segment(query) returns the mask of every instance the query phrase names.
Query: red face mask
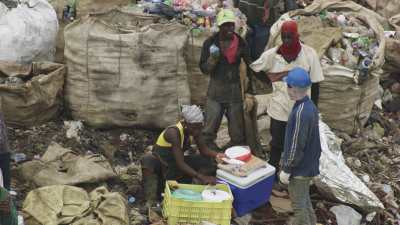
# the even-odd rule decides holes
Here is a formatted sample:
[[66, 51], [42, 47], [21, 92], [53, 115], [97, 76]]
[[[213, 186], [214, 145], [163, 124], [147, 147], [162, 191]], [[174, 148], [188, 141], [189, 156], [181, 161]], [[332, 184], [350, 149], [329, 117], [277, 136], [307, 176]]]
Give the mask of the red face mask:
[[279, 47], [278, 52], [280, 54], [284, 57], [286, 61], [290, 62], [295, 60], [300, 52], [301, 50], [301, 46], [299, 38], [299, 36], [297, 28], [297, 23], [294, 21], [287, 21], [283, 23], [281, 30], [281, 35], [283, 44]]

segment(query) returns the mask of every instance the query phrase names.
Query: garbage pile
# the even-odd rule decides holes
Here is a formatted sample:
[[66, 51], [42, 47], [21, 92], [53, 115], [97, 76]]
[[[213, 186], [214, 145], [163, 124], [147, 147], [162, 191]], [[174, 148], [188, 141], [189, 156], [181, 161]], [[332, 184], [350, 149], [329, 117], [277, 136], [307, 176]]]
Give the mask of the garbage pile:
[[216, 22], [216, 14], [220, 8], [228, 8], [234, 11], [237, 18], [236, 26], [238, 33], [242, 34], [246, 32], [246, 17], [238, 9], [233, 7], [233, 2], [229, 0], [222, 1], [192, 0], [144, 0], [139, 5], [139, 7], [143, 8], [143, 12], [165, 16], [169, 19], [175, 18], [183, 24], [187, 26], [192, 30], [192, 34], [195, 36], [205, 31], [217, 31], [218, 29]]
[[370, 66], [372, 66], [372, 60], [377, 52], [379, 47], [378, 39], [377, 41], [373, 30], [363, 25], [363, 22], [354, 16], [340, 13], [330, 12], [324, 9], [320, 14], [323, 23], [327, 23], [327, 24], [342, 28], [343, 38], [338, 42], [332, 44], [328, 50], [328, 61], [325, 57], [323, 60], [327, 60], [327, 63], [339, 64], [352, 69], [358, 69], [359, 73], [356, 83], [361, 83], [367, 79]]
[[[377, 15], [372, 11], [347, 1], [316, 1], [308, 8], [291, 13], [281, 19], [293, 18], [299, 22], [302, 41], [314, 47], [321, 57], [326, 80], [321, 86], [320, 107], [324, 118], [336, 133], [326, 129], [328, 147], [324, 153], [322, 175], [316, 183], [319, 191], [312, 194], [320, 224], [362, 224], [375, 225], [399, 223], [400, 175], [400, 86], [399, 69], [400, 17], [391, 15], [384, 33]], [[69, 73], [66, 79], [67, 102], [78, 119], [87, 119], [90, 124], [109, 126], [132, 126], [125, 121], [135, 121], [135, 125], [162, 128], [176, 118], [179, 100], [203, 102], [206, 79], [198, 69], [198, 59], [203, 41], [216, 30], [215, 15], [220, 7], [233, 8], [231, 1], [219, 2], [192, 0], [141, 1], [137, 6], [140, 10], [153, 15], [133, 15], [114, 10], [109, 13], [97, 13], [118, 4], [127, 4], [127, 0], [113, 1], [83, 0], [76, 2], [54, 0], [54, 5], [59, 18], [68, 23], [93, 11], [97, 14], [73, 23], [66, 29], [67, 55]], [[14, 176], [13, 189], [18, 192], [17, 207], [24, 210], [27, 221], [56, 224], [73, 220], [75, 224], [147, 224], [153, 220], [144, 207], [141, 191], [141, 169], [138, 161], [145, 146], [152, 144], [156, 133], [140, 130], [97, 130], [83, 125], [82, 121], [70, 121], [68, 114], [55, 119], [56, 112], [63, 108], [60, 99], [66, 67], [58, 64], [24, 64], [26, 70], [0, 70], [0, 95], [3, 101], [2, 106], [8, 123], [16, 122], [42, 124], [28, 128], [9, 128], [10, 145], [15, 149], [13, 171], [25, 176]], [[26, 38], [40, 36], [42, 42], [33, 42], [46, 49], [38, 53], [32, 50], [36, 45], [23, 44], [29, 48], [12, 53], [30, 53], [10, 59], [16, 61], [30, 61], [37, 56], [52, 56], [54, 43], [45, 38], [55, 38], [56, 24], [53, 12], [47, 3], [38, 0], [22, 1], [21, 7], [0, 3], [0, 20], [7, 18], [18, 9], [31, 13], [38, 19], [28, 21], [42, 21], [39, 16], [50, 19], [33, 25], [43, 25], [51, 35], [19, 35]], [[264, 214], [259, 223], [252, 221], [251, 224], [278, 224], [285, 221], [288, 215], [275, 212], [271, 215]], [[261, 106], [259, 114], [260, 130], [268, 134], [269, 118]], [[246, 20], [236, 8], [238, 33], [244, 34]], [[110, 201], [117, 202], [117, 214], [112, 218], [104, 215]], [[271, 32], [271, 45], [279, 42], [278, 22]], [[83, 198], [65, 201], [61, 193], [68, 194], [74, 193]], [[73, 215], [62, 217], [70, 204], [75, 204]], [[57, 197], [57, 208], [48, 209], [46, 203], [52, 201]], [[174, 21], [160, 24], [160, 16]], [[383, 57], [386, 61], [383, 68], [390, 76], [382, 76]], [[132, 81], [132, 72], [143, 75]], [[98, 221], [94, 215], [101, 215], [106, 220]], [[305, 6], [313, 1], [298, 1]], [[137, 105], [128, 109], [131, 100]], [[167, 112], [171, 116], [155, 117]], [[170, 102], [165, 102], [165, 96], [172, 97]], [[160, 111], [159, 105], [169, 105]], [[49, 211], [52, 218], [42, 214]], [[268, 137], [264, 137], [264, 144], [268, 144]], [[37, 8], [42, 14], [32, 13]], [[152, 52], [162, 52], [162, 57]], [[61, 31], [58, 38], [65, 38]], [[192, 93], [189, 97], [188, 82]], [[238, 170], [237, 176], [246, 171]], [[65, 185], [76, 185], [84, 189]], [[165, 70], [172, 73], [165, 76]], [[53, 197], [47, 193], [56, 193]], [[23, 120], [18, 113], [23, 113]]]
[[399, 168], [400, 152], [400, 116], [392, 113], [382, 112], [379, 108], [374, 107], [364, 132], [354, 138], [343, 134], [339, 134], [344, 140], [342, 145], [344, 155], [346, 159], [346, 163], [354, 172], [378, 197], [385, 206], [385, 210], [377, 215], [376, 220], [390, 224], [396, 224], [400, 219], [399, 211], [400, 197], [400, 188], [399, 184], [400, 178]]

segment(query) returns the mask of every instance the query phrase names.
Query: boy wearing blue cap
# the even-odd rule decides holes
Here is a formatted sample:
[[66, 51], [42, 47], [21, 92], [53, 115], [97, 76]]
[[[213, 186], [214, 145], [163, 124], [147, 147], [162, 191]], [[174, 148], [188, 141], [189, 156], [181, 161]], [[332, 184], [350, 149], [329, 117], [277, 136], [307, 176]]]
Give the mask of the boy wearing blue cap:
[[319, 160], [321, 153], [321, 148], [319, 130], [319, 119], [318, 110], [307, 94], [307, 92], [312, 83], [308, 74], [304, 69], [297, 67], [288, 72], [288, 76], [283, 79], [286, 83], [289, 96], [295, 103], [289, 116], [285, 134], [284, 151], [282, 157], [281, 164], [280, 181], [285, 184], [288, 184], [288, 189], [294, 212], [294, 217], [290, 225], [315, 225], [317, 221], [311, 202], [309, 191], [310, 183], [313, 177], [319, 175]]

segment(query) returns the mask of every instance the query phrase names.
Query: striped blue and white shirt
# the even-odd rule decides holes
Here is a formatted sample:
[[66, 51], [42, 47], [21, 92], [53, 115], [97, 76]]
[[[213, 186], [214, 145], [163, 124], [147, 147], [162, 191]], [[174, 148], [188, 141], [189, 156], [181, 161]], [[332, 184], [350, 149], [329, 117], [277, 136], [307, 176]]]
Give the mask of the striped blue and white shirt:
[[321, 148], [319, 130], [319, 117], [317, 108], [307, 95], [302, 100], [296, 101], [289, 116], [285, 136], [284, 150], [282, 160], [282, 168], [286, 173], [290, 173], [293, 177], [297, 176], [312, 177], [319, 175], [319, 160], [321, 153]]

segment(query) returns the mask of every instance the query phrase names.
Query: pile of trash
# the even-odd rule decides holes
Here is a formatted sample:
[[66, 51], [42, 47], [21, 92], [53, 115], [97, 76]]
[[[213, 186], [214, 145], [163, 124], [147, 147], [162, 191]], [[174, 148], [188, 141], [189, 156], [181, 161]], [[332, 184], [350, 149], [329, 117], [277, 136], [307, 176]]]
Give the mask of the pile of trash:
[[352, 170], [378, 197], [385, 207], [384, 211], [380, 213], [377, 219], [382, 222], [384, 221], [388, 224], [396, 224], [400, 219], [399, 211], [400, 197], [400, 188], [399, 183], [400, 175], [399, 171], [400, 149], [400, 119], [399, 115], [383, 112], [379, 109], [374, 107], [367, 125], [361, 134], [351, 137], [344, 134], [339, 134], [343, 140], [343, 152], [346, 159], [346, 163]]
[[356, 83], [362, 83], [368, 76], [368, 71], [372, 63], [372, 60], [377, 52], [379, 47], [379, 44], [376, 38], [373, 30], [368, 28], [362, 24], [362, 21], [353, 16], [349, 15], [347, 17], [343, 14], [331, 12], [324, 10], [320, 14], [323, 23], [327, 23], [338, 27], [342, 27], [344, 37], [338, 42], [330, 46], [328, 50], [328, 59], [324, 58], [325, 62], [323, 63], [339, 64], [352, 69], [358, 69], [359, 73], [358, 78], [356, 78]]
[[233, 1], [229, 0], [222, 1], [208, 0], [144, 0], [139, 5], [139, 7], [143, 8], [143, 12], [165, 16], [169, 19], [176, 19], [190, 28], [194, 36], [195, 36], [204, 31], [217, 31], [218, 29], [216, 22], [216, 15], [220, 8], [228, 8], [234, 11], [237, 20], [236, 25], [237, 31], [241, 33], [245, 32], [246, 22], [246, 17], [238, 9], [233, 7]]
[[[143, 201], [141, 183], [141, 170], [139, 160], [146, 146], [153, 143], [157, 133], [142, 130], [124, 129], [105, 130], [101, 131], [85, 126], [79, 121], [60, 121], [56, 120], [41, 125], [28, 128], [8, 128], [8, 134], [11, 148], [15, 151], [12, 156], [13, 162], [13, 173], [12, 188], [17, 194], [15, 203], [26, 219], [25, 224], [36, 224], [33, 219], [41, 221], [48, 218], [41, 215], [44, 208], [31, 207], [34, 200], [40, 198], [44, 202], [56, 200], [61, 204], [63, 197], [59, 195], [61, 190], [71, 194], [71, 189], [79, 189], [73, 193], [82, 193], [78, 197], [84, 197], [83, 191], [90, 193], [95, 189], [97, 194], [101, 194], [103, 200], [98, 204], [92, 200], [92, 194], [89, 194], [89, 198], [74, 199], [74, 203], [83, 203], [84, 208], [88, 202], [94, 206], [89, 210], [84, 211], [78, 210], [73, 213], [80, 218], [84, 215], [85, 219], [77, 224], [88, 224], [83, 222], [90, 219], [88, 213], [105, 213], [103, 205], [115, 201], [120, 209], [117, 213], [122, 213], [122, 210], [129, 210], [131, 216], [135, 208], [139, 209], [141, 217], [130, 217], [129, 221], [136, 221], [140, 219], [140, 224], [146, 224], [147, 218], [143, 209]], [[46, 209], [46, 212], [57, 214], [58, 221], [66, 219], [63, 215], [58, 215], [59, 208], [54, 208], [50, 210]], [[119, 218], [117, 223], [112, 222], [104, 224], [127, 224], [125, 216], [122, 223]], [[57, 194], [57, 199], [47, 194], [42, 193], [50, 193]], [[72, 201], [62, 203], [68, 208]], [[104, 215], [105, 220], [112, 219], [108, 216]], [[106, 187], [109, 192], [102, 188], [97, 187]], [[118, 218], [126, 214], [118, 214]], [[97, 220], [95, 224], [101, 224]], [[35, 189], [41, 186], [44, 188]], [[75, 218], [74, 222], [78, 222]]]
[[[26, 224], [71, 223], [75, 225], [88, 224], [161, 224], [144, 207], [141, 186], [142, 175], [139, 160], [146, 146], [153, 143], [158, 133], [135, 129], [96, 130], [85, 125], [114, 126], [137, 126], [163, 128], [177, 118], [180, 102], [204, 103], [207, 78], [197, 69], [202, 44], [216, 29], [215, 16], [220, 8], [232, 8], [239, 19], [236, 24], [237, 32], [244, 36], [246, 29], [246, 19], [230, 1], [182, 0], [148, 0], [139, 2], [135, 7], [148, 14], [134, 14], [118, 10], [104, 11], [118, 5], [127, 5], [129, 1], [83, 0], [77, 1], [55, 0], [49, 1], [54, 7], [60, 23], [57, 44], [58, 49], [64, 49], [64, 26], [72, 22], [66, 29], [66, 56], [69, 72], [65, 80], [66, 67], [59, 64], [36, 62], [31, 64], [32, 60], [52, 59], [54, 55], [54, 41], [58, 28], [56, 15], [48, 3], [41, 0], [23, 0], [16, 8], [16, 1], [0, 1], [0, 22], [22, 29], [14, 33], [20, 40], [24, 49], [9, 51], [10, 47], [21, 47], [7, 44], [11, 36], [2, 41], [0, 58], [25, 63], [21, 65], [0, 64], [0, 93], [2, 108], [8, 124], [30, 126], [23, 128], [8, 128], [11, 149], [17, 150], [13, 155], [13, 175], [13, 188], [17, 193], [17, 207], [24, 212]], [[324, 151], [321, 160], [321, 175], [316, 181], [312, 197], [320, 223], [336, 225], [362, 224], [375, 225], [399, 223], [400, 172], [400, 80], [399, 76], [400, 20], [394, 1], [338, 1], [304, 1], [297, 2], [306, 8], [286, 14], [272, 27], [269, 47], [279, 44], [279, 27], [282, 21], [291, 18], [297, 20], [302, 41], [316, 49], [320, 57], [326, 80], [321, 84], [320, 107], [323, 119], [329, 126], [321, 124]], [[269, 141], [269, 118], [264, 107], [268, 98], [256, 96], [259, 103], [258, 122], [265, 146]], [[282, 224], [289, 214], [274, 212], [252, 220], [251, 224]], [[71, 116], [56, 117], [63, 109], [62, 88], [66, 88], [67, 107], [75, 118], [86, 121], [67, 121]], [[226, 127], [222, 127], [219, 137], [220, 143], [230, 141]], [[20, 14], [30, 15], [36, 19], [27, 21]], [[4, 26], [0, 31], [10, 34], [10, 26]], [[37, 30], [41, 35], [21, 35]], [[108, 207], [114, 207], [115, 215], [108, 214]], [[56, 203], [56, 207], [48, 208], [49, 202]], [[353, 2], [359, 2], [371, 9], [364, 8]], [[153, 115], [167, 115], [160, 118]]]

